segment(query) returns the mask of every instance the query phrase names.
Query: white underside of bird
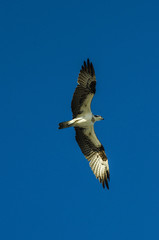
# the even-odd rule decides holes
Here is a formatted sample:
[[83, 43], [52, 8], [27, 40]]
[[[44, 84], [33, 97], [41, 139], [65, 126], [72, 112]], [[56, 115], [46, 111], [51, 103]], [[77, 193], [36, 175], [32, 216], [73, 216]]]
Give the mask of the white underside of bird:
[[70, 125], [76, 127], [84, 127], [84, 128], [88, 126], [93, 125], [92, 119], [93, 115], [92, 113], [89, 113], [82, 116], [81, 114], [81, 116], [77, 116], [77, 117], [69, 121], [68, 120], [68, 125]]

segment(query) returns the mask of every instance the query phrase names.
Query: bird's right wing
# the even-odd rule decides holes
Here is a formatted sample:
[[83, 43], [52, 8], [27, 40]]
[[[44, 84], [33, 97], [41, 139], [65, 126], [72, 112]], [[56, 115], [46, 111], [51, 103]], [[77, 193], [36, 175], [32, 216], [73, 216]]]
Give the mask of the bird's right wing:
[[96, 91], [96, 80], [94, 68], [92, 64], [92, 63], [89, 62], [89, 59], [87, 59], [87, 65], [85, 61], [80, 71], [78, 78], [78, 84], [74, 93], [73, 98], [71, 104], [72, 111], [73, 115], [73, 118], [77, 117], [77, 115], [91, 112], [91, 108], [90, 107], [92, 99]]

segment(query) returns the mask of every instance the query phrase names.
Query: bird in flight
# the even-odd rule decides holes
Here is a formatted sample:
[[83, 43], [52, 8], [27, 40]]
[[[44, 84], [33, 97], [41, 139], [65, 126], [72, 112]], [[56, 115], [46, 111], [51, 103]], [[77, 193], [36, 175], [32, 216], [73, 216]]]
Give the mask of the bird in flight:
[[107, 157], [104, 150], [103, 146], [98, 139], [94, 131], [94, 123], [97, 121], [103, 120], [102, 116], [97, 115], [93, 115], [91, 111], [91, 102], [94, 95], [96, 91], [96, 78], [94, 68], [92, 63], [87, 58], [87, 64], [85, 61], [80, 71], [77, 82], [78, 84], [75, 90], [71, 104], [72, 114], [73, 112], [73, 118], [72, 120], [59, 123], [59, 129], [71, 127], [75, 127], [76, 136], [76, 140], [82, 152], [88, 161], [91, 168], [94, 174], [99, 181], [103, 186], [103, 188], [107, 187], [109, 190], [108, 179], [110, 182], [109, 166]]

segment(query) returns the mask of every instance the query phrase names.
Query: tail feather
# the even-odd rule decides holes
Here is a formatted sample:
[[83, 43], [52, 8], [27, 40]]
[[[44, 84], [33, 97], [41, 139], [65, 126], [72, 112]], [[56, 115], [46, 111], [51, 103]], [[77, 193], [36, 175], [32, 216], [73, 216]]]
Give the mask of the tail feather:
[[73, 126], [73, 123], [70, 123], [70, 121], [67, 121], [59, 123], [59, 125], [58, 129], [68, 128], [69, 127]]

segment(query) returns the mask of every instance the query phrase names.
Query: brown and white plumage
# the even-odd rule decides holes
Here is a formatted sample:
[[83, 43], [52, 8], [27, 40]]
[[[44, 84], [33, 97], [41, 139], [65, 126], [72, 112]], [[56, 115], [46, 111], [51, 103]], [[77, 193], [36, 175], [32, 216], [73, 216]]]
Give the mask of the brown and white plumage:
[[109, 167], [108, 160], [104, 150], [103, 146], [98, 139], [94, 131], [94, 122], [104, 119], [102, 117], [97, 115], [93, 115], [91, 111], [91, 102], [94, 95], [96, 91], [96, 81], [95, 72], [92, 63], [90, 63], [88, 58], [87, 63], [84, 60], [84, 63], [79, 74], [78, 80], [78, 84], [75, 90], [72, 101], [71, 106], [73, 115], [73, 119], [69, 121], [60, 123], [59, 125], [59, 129], [65, 128], [73, 126], [76, 132], [76, 140], [82, 152], [85, 156], [88, 161], [91, 168], [96, 177], [102, 184], [104, 189], [105, 185], [109, 190], [108, 180], [110, 180]]
[[90, 107], [92, 99], [96, 91], [96, 81], [95, 72], [92, 63], [89, 63], [89, 58], [87, 61], [87, 66], [85, 60], [81, 70], [78, 77], [78, 82], [77, 80], [78, 85], [75, 90], [72, 101], [71, 105], [73, 116], [73, 118], [77, 116], [79, 114], [87, 112], [91, 112], [91, 108]]
[[91, 126], [88, 128], [75, 128], [76, 132], [76, 139], [80, 147], [82, 152], [85, 156], [88, 161], [91, 168], [96, 177], [97, 178], [98, 178], [101, 183], [102, 181], [103, 189], [105, 186], [106, 185], [109, 190], [108, 181], [109, 179], [110, 181], [108, 160], [103, 147], [97, 138], [95, 132], [94, 133], [94, 128], [95, 127]]

